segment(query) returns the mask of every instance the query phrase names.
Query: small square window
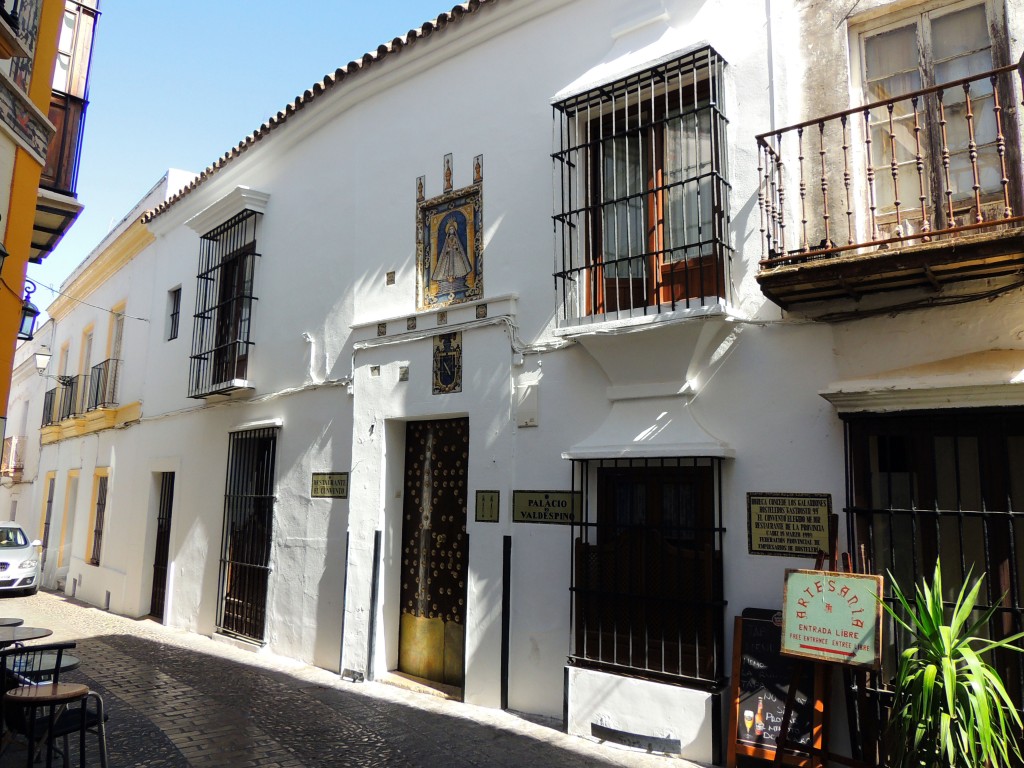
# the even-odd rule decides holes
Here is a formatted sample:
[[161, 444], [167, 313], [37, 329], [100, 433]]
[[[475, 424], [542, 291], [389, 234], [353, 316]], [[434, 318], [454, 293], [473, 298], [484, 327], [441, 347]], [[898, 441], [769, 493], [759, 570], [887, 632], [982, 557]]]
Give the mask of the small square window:
[[180, 286], [173, 289], [168, 292], [168, 311], [167, 320], [168, 324], [167, 333], [167, 340], [172, 340], [178, 338], [179, 328], [180, 307], [181, 295], [181, 288]]

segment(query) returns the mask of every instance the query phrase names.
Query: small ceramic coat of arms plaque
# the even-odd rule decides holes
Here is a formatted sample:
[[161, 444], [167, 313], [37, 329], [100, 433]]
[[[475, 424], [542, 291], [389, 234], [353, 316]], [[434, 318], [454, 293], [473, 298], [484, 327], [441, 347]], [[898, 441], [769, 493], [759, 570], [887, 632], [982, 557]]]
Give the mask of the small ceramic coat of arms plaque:
[[461, 332], [456, 332], [434, 336], [432, 390], [433, 395], [443, 394], [462, 392], [462, 355]]

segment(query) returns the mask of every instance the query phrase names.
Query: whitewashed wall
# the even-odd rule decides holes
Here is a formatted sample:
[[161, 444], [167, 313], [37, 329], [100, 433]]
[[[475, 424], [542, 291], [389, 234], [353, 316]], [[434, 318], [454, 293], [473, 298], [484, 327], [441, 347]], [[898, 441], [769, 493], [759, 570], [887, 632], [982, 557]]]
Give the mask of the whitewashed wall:
[[[697, 393], [671, 407], [729, 448], [721, 489], [725, 528], [726, 649], [731, 647], [732, 618], [745, 607], [778, 607], [784, 569], [808, 565], [806, 560], [752, 556], [747, 551], [746, 492], [830, 493], [839, 511], [844, 495], [843, 424], [821, 393], [834, 382], [984, 349], [1021, 347], [1020, 297], [833, 325], [812, 322], [766, 302], [754, 281], [760, 251], [755, 134], [849, 105], [848, 29], [836, 4], [718, 0], [526, 0], [499, 3], [369, 68], [318, 98], [151, 223], [156, 241], [96, 291], [90, 302], [105, 308], [127, 297], [127, 312], [150, 321], [126, 321], [121, 401], [142, 400], [143, 419], [129, 428], [43, 447], [38, 476], [58, 471], [57, 511], [69, 469], [81, 470], [70, 581], [83, 599], [135, 616], [149, 612], [158, 472], [176, 473], [166, 622], [203, 634], [213, 634], [229, 432], [258, 421], [280, 420], [267, 639], [269, 649], [331, 669], [367, 669], [371, 614], [376, 616], [372, 670], [380, 675], [395, 666], [398, 622], [396, 538], [400, 531], [403, 423], [416, 418], [470, 417], [469, 512], [470, 555], [466, 699], [489, 706], [500, 705], [501, 542], [512, 536], [509, 707], [559, 717], [564, 704], [563, 672], [569, 647], [570, 530], [554, 525], [511, 524], [511, 495], [515, 489], [569, 489], [571, 465], [561, 455], [596, 431], [611, 411], [607, 388], [621, 383], [596, 359], [594, 341], [557, 326], [552, 227], [552, 98], [572, 84], [613, 78], [669, 54], [709, 43], [725, 58], [733, 256], [732, 302], [719, 319], [714, 345], [690, 365], [673, 332], [648, 328], [629, 336], [633, 385], [675, 367], [676, 384], [692, 377]], [[443, 397], [430, 395], [430, 336], [373, 347], [378, 322], [401, 328], [415, 312], [415, 179], [425, 174], [427, 198], [441, 193], [442, 158], [453, 152], [455, 188], [470, 184], [473, 157], [483, 154], [484, 286], [491, 325], [464, 329], [464, 391]], [[249, 398], [220, 403], [186, 397], [199, 238], [187, 223], [240, 185], [269, 194], [258, 237]], [[93, 469], [112, 467], [103, 567], [83, 563]], [[648, 718], [670, 728], [676, 705], [694, 713], [691, 757], [708, 760], [715, 707], [703, 694], [682, 702], [673, 698]], [[80, 306], [56, 327], [55, 356], [64, 337], [76, 345], [87, 322], [96, 323], [96, 349], [106, 340], [106, 314]], [[351, 471], [349, 500], [310, 499], [310, 475], [316, 471]], [[619, 685], [602, 716], [610, 727], [637, 728], [629, 710], [640, 689]], [[517, 427], [515, 386], [524, 376], [537, 380], [537, 426]], [[471, 502], [477, 489], [501, 491], [501, 522], [474, 523]], [[182, 288], [180, 337], [166, 341], [166, 292]], [[384, 533], [379, 604], [371, 606], [373, 536]], [[475, 305], [449, 307], [448, 331], [475, 317]], [[529, 348], [521, 360], [511, 342], [511, 327]], [[585, 698], [601, 686], [581, 677], [578, 690]], [[409, 366], [409, 381], [398, 381], [398, 366]], [[31, 507], [42, 506], [37, 482]]]

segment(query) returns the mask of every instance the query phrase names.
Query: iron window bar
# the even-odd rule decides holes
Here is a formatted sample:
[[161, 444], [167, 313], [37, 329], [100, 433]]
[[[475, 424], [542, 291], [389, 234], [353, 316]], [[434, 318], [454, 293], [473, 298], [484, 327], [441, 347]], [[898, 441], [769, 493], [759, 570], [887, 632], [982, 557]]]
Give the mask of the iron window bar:
[[92, 372], [89, 378], [89, 386], [88, 411], [103, 408], [117, 407], [118, 402], [116, 394], [119, 370], [121, 361], [116, 359], [109, 359], [92, 367]]
[[189, 376], [189, 397], [198, 398], [235, 389], [248, 379], [250, 348], [255, 344], [251, 339], [251, 322], [254, 302], [253, 287], [256, 258], [260, 255], [256, 250], [257, 228], [262, 214], [246, 209], [201, 237], [199, 265]]
[[729, 241], [729, 187], [726, 163], [726, 119], [722, 110], [725, 61], [711, 48], [706, 46], [617, 81], [562, 100], [552, 107], [557, 149], [552, 153], [556, 193], [555, 236], [560, 263], [556, 265], [555, 285], [561, 296], [563, 319], [571, 323], [588, 316], [620, 317], [704, 306], [727, 299], [731, 257]]
[[91, 565], [99, 566], [101, 557], [103, 533], [106, 504], [107, 500], [108, 476], [99, 476], [97, 483], [97, 497], [95, 511], [95, 522], [94, 526], [92, 548], [89, 561]]
[[721, 460], [715, 457], [574, 460], [572, 489], [581, 496], [582, 521], [572, 524], [571, 586], [573, 638], [569, 664], [698, 688], [715, 689], [725, 682], [724, 622], [726, 605], [722, 567], [723, 525], [721, 499]]
[[274, 493], [277, 428], [272, 427], [231, 433], [227, 467], [219, 576], [216, 627], [220, 633], [261, 644], [265, 638], [266, 600], [269, 581], [274, 507], [276, 499]]
[[[849, 416], [846, 423], [847, 493], [846, 515], [850, 546], [872, 573], [897, 576], [905, 593], [931, 575], [937, 559], [941, 560], [947, 607], [967, 578], [985, 577], [974, 618], [993, 607], [996, 611], [984, 631], [993, 639], [1024, 631], [1024, 567], [1020, 558], [1024, 547], [1024, 486], [1017, 479], [1024, 469], [1024, 413], [1019, 409], [969, 409], [969, 413], [944, 411], [907, 414]], [[887, 617], [882, 673], [868, 676], [866, 692], [875, 715], [883, 716], [891, 694], [890, 681], [908, 637]], [[990, 658], [1000, 673], [1017, 710], [1024, 716], [1024, 661], [1018, 653], [1002, 651]], [[885, 601], [899, 609], [887, 585]], [[879, 734], [867, 734], [867, 741], [878, 741]]]
[[41, 426], [44, 427], [58, 423], [56, 409], [58, 388], [54, 387], [44, 392], [42, 419]]

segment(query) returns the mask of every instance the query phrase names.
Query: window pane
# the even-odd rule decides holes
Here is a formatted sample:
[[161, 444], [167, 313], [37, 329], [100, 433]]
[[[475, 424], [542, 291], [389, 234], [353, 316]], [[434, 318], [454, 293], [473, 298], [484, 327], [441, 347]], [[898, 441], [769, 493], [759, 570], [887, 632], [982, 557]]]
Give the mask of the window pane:
[[[603, 206], [603, 251], [605, 264], [647, 252], [645, 227], [646, 213], [646, 196], [644, 192], [645, 169], [639, 134], [604, 141], [604, 168], [602, 194]], [[630, 276], [639, 277], [643, 275], [644, 267], [642, 258], [611, 265], [606, 270], [606, 276], [626, 277]]]
[[[946, 61], [935, 61], [935, 82], [939, 84], [976, 75], [992, 69], [991, 53], [990, 49]], [[987, 80], [971, 82], [971, 93], [973, 97], [991, 93], [991, 83]], [[963, 101], [963, 92], [962, 87], [958, 86], [949, 90], [944, 96], [948, 100]]]
[[[964, 10], [940, 16], [932, 17], [931, 23], [933, 56], [938, 61], [961, 56], [967, 53], [989, 48], [990, 44], [984, 6], [978, 5]], [[990, 64], [978, 71], [991, 68]]]
[[918, 47], [916, 37], [916, 25], [911, 25], [871, 36], [865, 40], [866, 72], [868, 80], [874, 80], [900, 73], [916, 72], [918, 68]]

